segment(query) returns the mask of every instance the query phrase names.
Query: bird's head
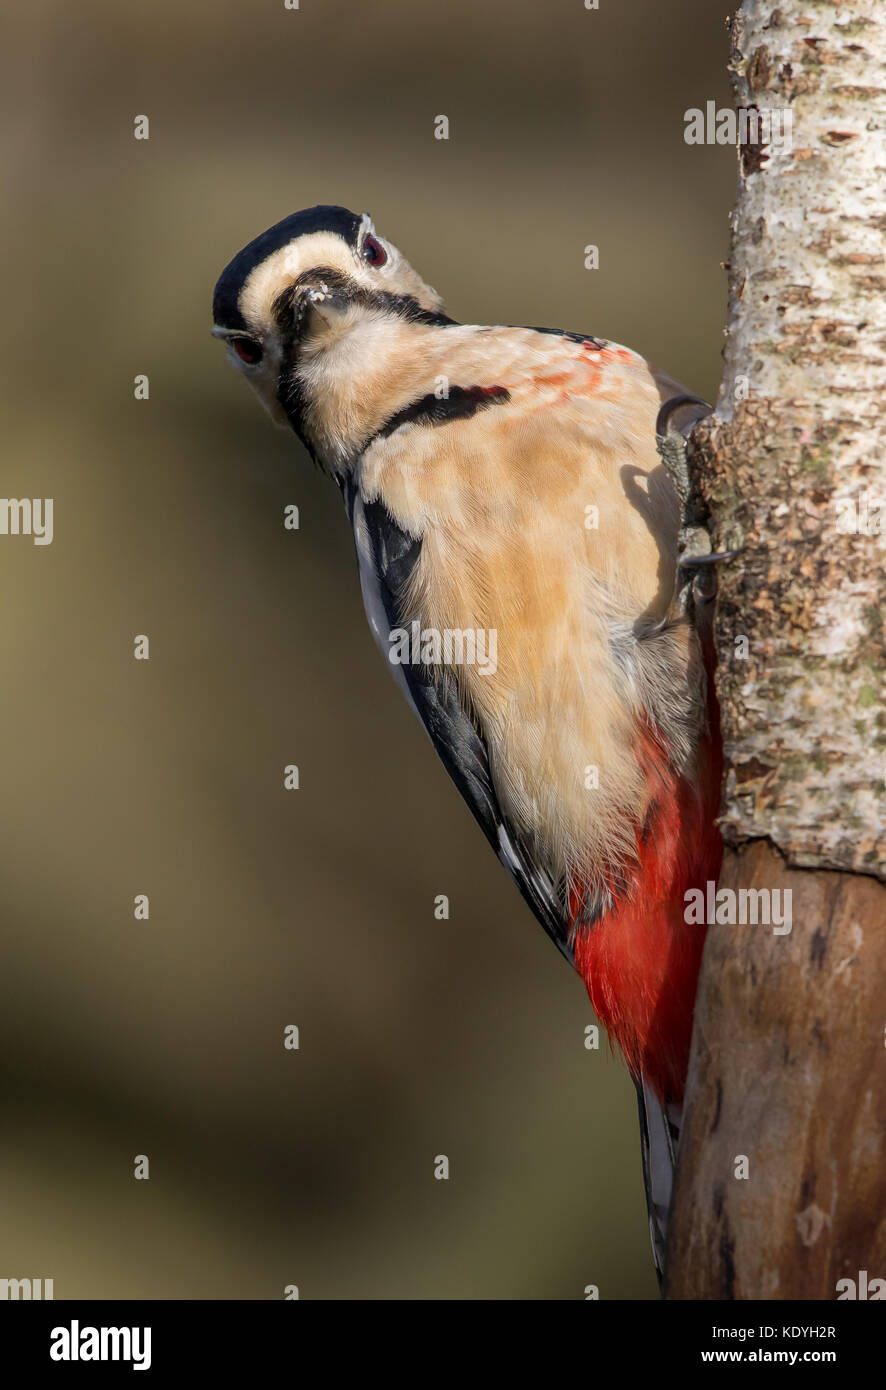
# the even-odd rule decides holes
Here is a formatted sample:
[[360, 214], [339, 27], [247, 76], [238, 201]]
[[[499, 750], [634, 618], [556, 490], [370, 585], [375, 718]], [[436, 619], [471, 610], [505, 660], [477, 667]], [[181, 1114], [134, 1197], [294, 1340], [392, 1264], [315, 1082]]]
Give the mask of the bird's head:
[[[322, 205], [290, 215], [253, 240], [231, 260], [218, 279], [213, 298], [214, 334], [226, 342], [232, 362], [247, 378], [276, 421], [290, 424], [305, 438], [305, 414], [313, 388], [332, 390], [344, 364], [355, 382], [365, 373], [371, 354], [381, 363], [397, 332], [409, 324], [447, 323], [438, 294], [420, 278], [394, 245], [376, 233], [370, 218], [336, 206]], [[338, 372], [329, 369], [330, 349], [346, 345], [345, 351], [334, 354]]]

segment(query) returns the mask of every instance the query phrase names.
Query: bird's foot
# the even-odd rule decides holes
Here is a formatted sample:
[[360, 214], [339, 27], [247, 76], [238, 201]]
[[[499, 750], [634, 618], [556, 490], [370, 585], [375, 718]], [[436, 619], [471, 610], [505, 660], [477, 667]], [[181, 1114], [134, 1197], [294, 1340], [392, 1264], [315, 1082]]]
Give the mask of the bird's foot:
[[[733, 559], [738, 551], [714, 552], [709, 532], [699, 522], [699, 509], [694, 499], [688, 460], [688, 438], [695, 424], [712, 410], [701, 398], [685, 395], [671, 398], [661, 406], [656, 423], [656, 444], [658, 453], [675, 489], [680, 505], [682, 522], [678, 538], [676, 588], [678, 606], [685, 614], [689, 611], [692, 601], [712, 599], [716, 593], [716, 564]], [[680, 428], [672, 429], [670, 421], [680, 411], [685, 422]]]

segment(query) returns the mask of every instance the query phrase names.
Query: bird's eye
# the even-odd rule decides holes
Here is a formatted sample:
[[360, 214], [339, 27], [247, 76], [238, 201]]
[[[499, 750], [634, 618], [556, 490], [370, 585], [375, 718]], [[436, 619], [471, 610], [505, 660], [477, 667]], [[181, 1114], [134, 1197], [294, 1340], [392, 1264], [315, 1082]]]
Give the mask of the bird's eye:
[[253, 365], [261, 361], [262, 351], [260, 345], [251, 339], [243, 337], [236, 337], [231, 340], [231, 344], [238, 357], [246, 364]]
[[379, 241], [373, 235], [367, 235], [364, 240], [362, 250], [363, 258], [370, 264], [375, 267], [381, 267], [387, 262], [387, 253]]

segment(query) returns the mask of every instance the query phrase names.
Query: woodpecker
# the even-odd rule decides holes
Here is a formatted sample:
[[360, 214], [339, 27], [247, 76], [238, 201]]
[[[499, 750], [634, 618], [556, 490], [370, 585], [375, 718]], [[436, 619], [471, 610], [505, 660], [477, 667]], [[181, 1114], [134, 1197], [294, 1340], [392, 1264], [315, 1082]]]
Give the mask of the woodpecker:
[[214, 330], [275, 421], [294, 430], [315, 462], [340, 487], [353, 531], [365, 610], [376, 642], [479, 825], [549, 937], [584, 979], [594, 1010], [623, 1054], [637, 1088], [651, 1237], [657, 1270], [661, 1268], [705, 925], [686, 921], [685, 895], [719, 876], [719, 736], [713, 692], [709, 600], [692, 603], [679, 548], [687, 519], [661, 444], [673, 417], [684, 431], [707, 409], [670, 378], [624, 346], [591, 335], [538, 328], [462, 324], [446, 315], [441, 299], [365, 215], [320, 205], [288, 216], [244, 247], [224, 269], [214, 290]]

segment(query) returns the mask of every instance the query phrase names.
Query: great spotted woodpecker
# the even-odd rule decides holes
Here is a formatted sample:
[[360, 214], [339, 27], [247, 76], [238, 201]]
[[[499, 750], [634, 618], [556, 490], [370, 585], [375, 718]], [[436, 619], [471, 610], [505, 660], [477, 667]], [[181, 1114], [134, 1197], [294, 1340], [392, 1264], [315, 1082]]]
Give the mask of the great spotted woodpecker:
[[[687, 608], [678, 548], [682, 520], [680, 498], [657, 447], [668, 414], [690, 426], [703, 410], [678, 385], [627, 348], [592, 336], [535, 328], [462, 324], [445, 315], [440, 298], [364, 215], [321, 205], [289, 216], [245, 246], [223, 271], [214, 290], [214, 330], [276, 421], [291, 426], [320, 467], [338, 483], [353, 527], [364, 603], [376, 641], [480, 826], [549, 936], [584, 979], [596, 1013], [620, 1047], [638, 1089], [653, 1251], [660, 1271], [705, 927], [684, 920], [685, 893], [717, 878], [721, 849], [716, 823], [720, 769], [708, 616], [703, 602]], [[485, 636], [484, 661], [470, 661]]]

